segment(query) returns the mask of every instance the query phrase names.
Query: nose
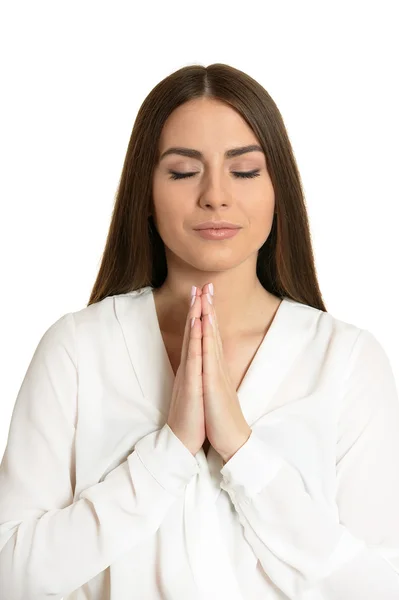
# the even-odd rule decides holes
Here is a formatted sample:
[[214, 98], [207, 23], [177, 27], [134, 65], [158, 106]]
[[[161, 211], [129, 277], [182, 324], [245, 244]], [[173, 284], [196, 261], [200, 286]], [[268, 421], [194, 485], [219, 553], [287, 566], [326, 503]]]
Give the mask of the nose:
[[203, 185], [201, 189], [201, 204], [206, 207], [211, 207], [217, 210], [219, 207], [228, 206], [231, 202], [231, 195], [228, 189], [228, 184], [223, 179], [223, 175], [216, 173], [208, 173], [203, 180]]

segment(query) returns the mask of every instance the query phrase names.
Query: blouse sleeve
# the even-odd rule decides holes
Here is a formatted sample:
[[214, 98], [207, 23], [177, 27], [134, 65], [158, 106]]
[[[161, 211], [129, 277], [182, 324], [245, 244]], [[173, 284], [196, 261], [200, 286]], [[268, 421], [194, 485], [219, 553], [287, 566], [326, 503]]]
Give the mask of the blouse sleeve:
[[338, 520], [308, 492], [297, 469], [286, 461], [271, 445], [252, 434], [247, 441], [221, 470], [223, 477], [221, 487], [229, 493], [243, 527], [245, 536], [268, 576], [292, 600], [399, 600], [399, 398], [390, 362], [380, 343], [369, 331], [362, 329], [359, 334], [349, 360], [338, 427], [336, 466], [336, 500], [339, 516]]
[[12, 415], [6, 448], [0, 467], [0, 596], [2, 600], [58, 600], [77, 589], [157, 530], [170, 507], [183, 492], [186, 485], [199, 468], [196, 459], [167, 425], [141, 438], [127, 459], [107, 474], [104, 479], [81, 492], [77, 501], [73, 501], [75, 485], [74, 470], [74, 418], [78, 389], [78, 373], [75, 355], [73, 314], [69, 312], [50, 327], [39, 342], [19, 391]]

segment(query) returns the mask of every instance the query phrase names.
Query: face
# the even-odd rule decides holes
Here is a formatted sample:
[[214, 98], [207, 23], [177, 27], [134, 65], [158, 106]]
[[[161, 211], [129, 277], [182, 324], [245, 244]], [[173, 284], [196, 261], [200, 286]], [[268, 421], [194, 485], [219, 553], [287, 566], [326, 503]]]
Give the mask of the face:
[[[267, 170], [265, 157], [262, 151], [246, 152], [234, 157], [224, 156], [227, 151], [235, 148], [260, 144], [253, 131], [237, 111], [222, 102], [208, 98], [200, 98], [188, 102], [178, 107], [167, 119], [160, 138], [159, 153], [160, 159], [154, 171], [153, 185], [154, 221], [159, 234], [165, 245], [168, 268], [184, 263], [197, 270], [210, 272], [228, 270], [249, 259], [256, 265], [258, 251], [267, 239], [272, 226], [275, 201], [273, 187]], [[223, 220], [230, 221], [242, 227], [234, 237], [221, 240], [205, 240], [193, 227], [207, 220]], [[162, 158], [162, 153], [173, 147], [198, 150], [203, 157], [192, 157], [171, 153]], [[245, 177], [239, 175], [243, 173], [250, 173]]]

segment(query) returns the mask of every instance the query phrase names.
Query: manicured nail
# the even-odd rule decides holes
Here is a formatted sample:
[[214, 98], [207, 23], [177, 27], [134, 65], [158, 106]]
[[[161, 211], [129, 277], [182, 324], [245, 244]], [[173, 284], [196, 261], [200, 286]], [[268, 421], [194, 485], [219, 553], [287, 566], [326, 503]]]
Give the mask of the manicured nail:
[[212, 283], [209, 283], [208, 287], [210, 292], [213, 297], [214, 294], [214, 288]]
[[194, 316], [191, 320], [191, 329], [193, 326], [195, 321], [195, 317]]
[[213, 324], [213, 319], [211, 313], [208, 313], [209, 319], [212, 326]]
[[191, 299], [191, 307], [192, 307], [196, 299], [196, 295], [193, 295]]
[[212, 300], [210, 295], [209, 293], [205, 294], [207, 295], [207, 298], [210, 304], [212, 304]]
[[193, 285], [191, 289], [191, 296], [195, 296], [196, 294], [197, 289], [196, 286]]

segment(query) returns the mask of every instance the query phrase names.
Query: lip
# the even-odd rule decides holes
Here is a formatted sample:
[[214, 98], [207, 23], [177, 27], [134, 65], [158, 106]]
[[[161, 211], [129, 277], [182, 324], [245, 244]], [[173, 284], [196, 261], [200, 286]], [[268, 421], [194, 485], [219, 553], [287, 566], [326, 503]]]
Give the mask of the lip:
[[202, 238], [210, 240], [217, 240], [215, 241], [231, 238], [238, 234], [240, 228], [219, 228], [217, 229], [213, 228], [206, 229], [196, 230], [197, 232]]
[[195, 230], [221, 229], [237, 229], [241, 228], [241, 226], [231, 222], [225, 221], [206, 221], [194, 227]]

